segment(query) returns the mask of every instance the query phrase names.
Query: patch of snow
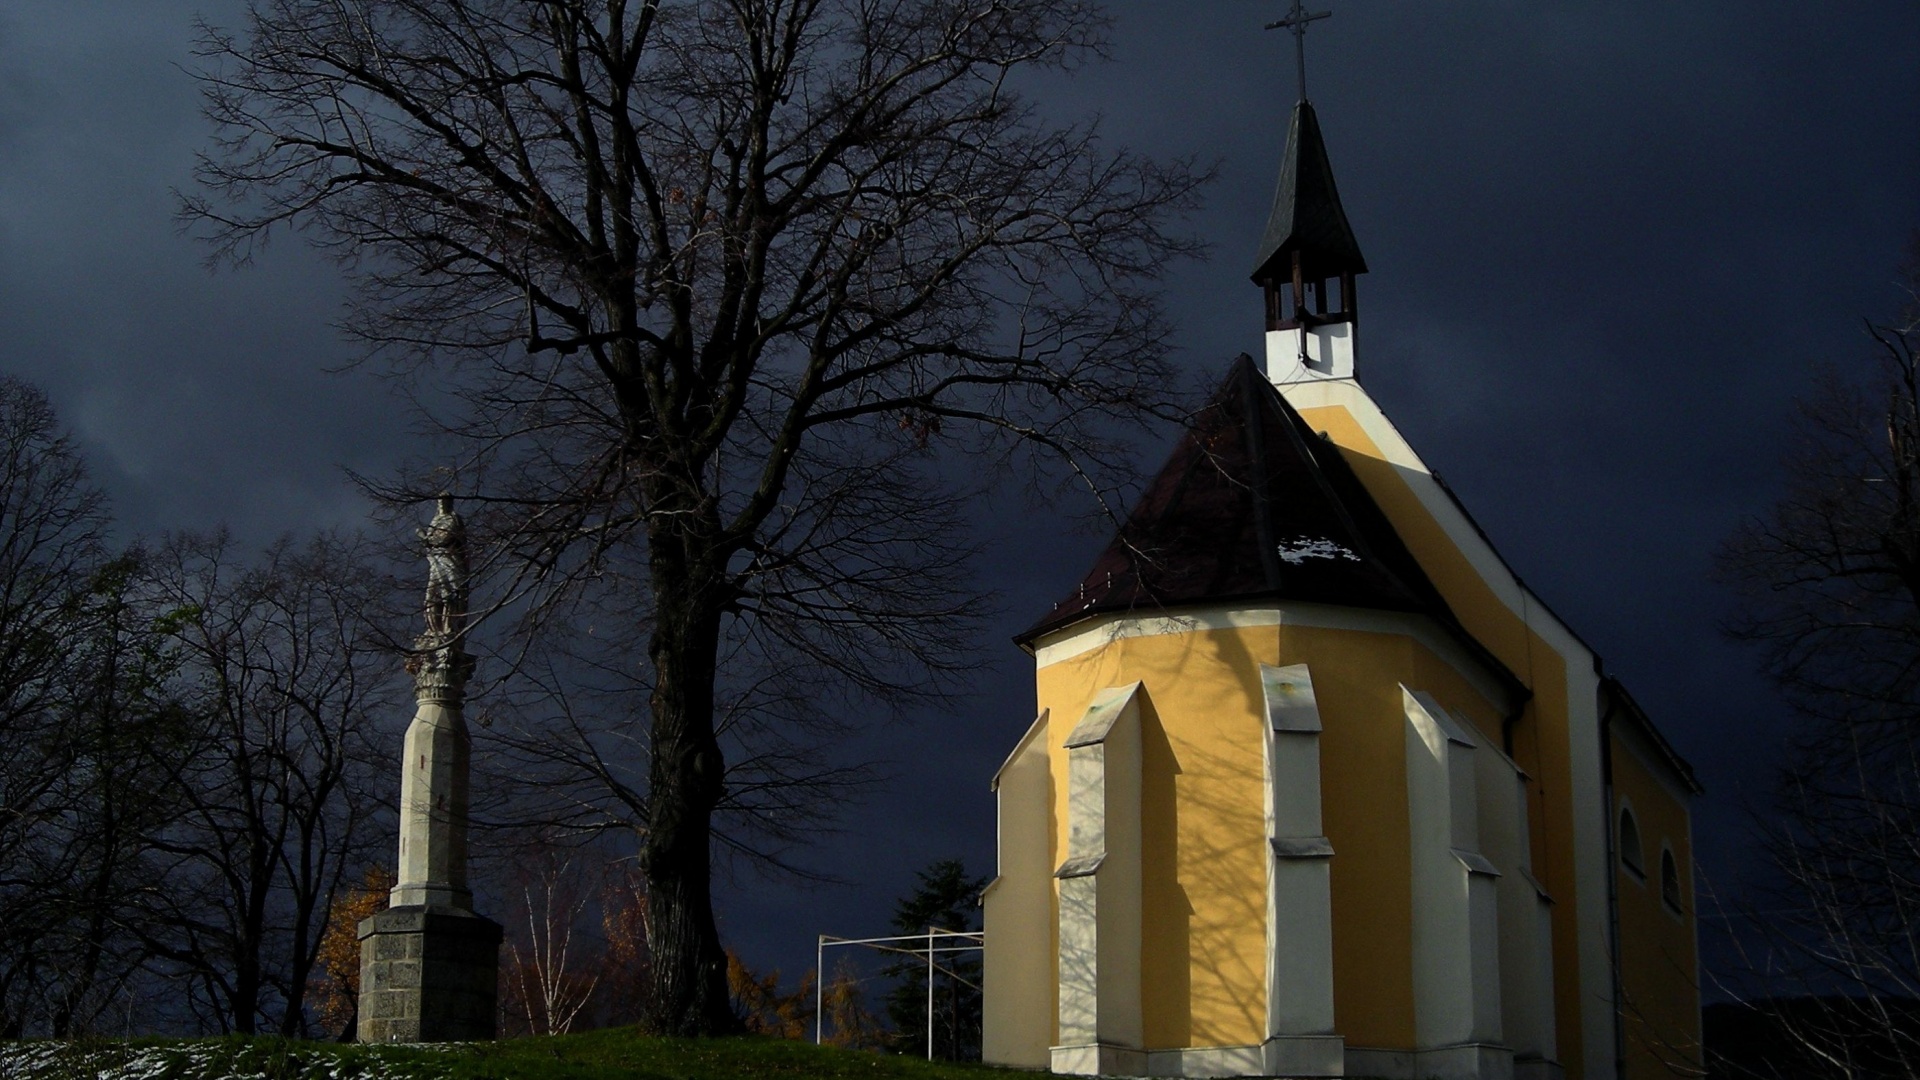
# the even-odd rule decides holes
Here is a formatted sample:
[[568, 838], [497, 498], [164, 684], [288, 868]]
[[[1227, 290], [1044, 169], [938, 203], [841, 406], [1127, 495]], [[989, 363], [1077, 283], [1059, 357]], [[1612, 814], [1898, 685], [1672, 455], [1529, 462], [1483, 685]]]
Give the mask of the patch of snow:
[[261, 1053], [259, 1049], [193, 1042], [137, 1047], [121, 1044], [76, 1044], [50, 1040], [32, 1040], [0, 1044], [0, 1076], [8, 1080], [69, 1080], [87, 1075], [102, 1080], [265, 1080], [271, 1063], [273, 1075], [308, 1080], [400, 1080], [404, 1076], [417, 1076], [423, 1071], [418, 1061], [409, 1062], [410, 1068], [382, 1058], [378, 1049], [372, 1055], [345, 1057], [326, 1047], [297, 1047], [288, 1052]]
[[1351, 550], [1328, 539], [1316, 539], [1303, 537], [1278, 544], [1278, 553], [1281, 559], [1292, 565], [1299, 565], [1310, 559], [1343, 559], [1347, 561], [1360, 562], [1360, 558]]

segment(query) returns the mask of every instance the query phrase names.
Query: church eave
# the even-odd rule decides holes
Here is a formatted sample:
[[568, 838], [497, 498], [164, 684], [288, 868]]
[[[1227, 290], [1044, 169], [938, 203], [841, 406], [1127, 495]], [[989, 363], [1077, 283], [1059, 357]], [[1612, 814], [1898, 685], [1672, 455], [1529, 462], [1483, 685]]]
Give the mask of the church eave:
[[1532, 691], [1503, 661], [1448, 614], [1439, 615], [1418, 606], [1336, 602], [1323, 598], [1305, 599], [1282, 592], [1260, 591], [1234, 596], [1225, 596], [1158, 605], [1093, 603], [1081, 610], [1055, 613], [1014, 637], [1013, 642], [1030, 656], [1036, 655], [1044, 638], [1070, 635], [1076, 628], [1110, 617], [1141, 619], [1172, 618], [1225, 609], [1283, 611], [1290, 605], [1299, 604], [1387, 613], [1424, 620], [1457, 645], [1504, 691], [1506, 708], [1515, 713], [1532, 697]]
[[1609, 723], [1614, 715], [1618, 715], [1636, 727], [1653, 746], [1658, 755], [1679, 783], [1695, 796], [1703, 795], [1705, 791], [1690, 762], [1680, 755], [1617, 676], [1603, 675], [1602, 680], [1603, 691], [1612, 695], [1617, 708], [1606, 713]]
[[1083, 608], [1052, 613], [1013, 638], [1015, 644], [1031, 655], [1040, 638], [1069, 630], [1079, 624], [1110, 616], [1128, 616], [1139, 619], [1176, 618], [1185, 613], [1226, 608], [1283, 610], [1288, 604], [1310, 604], [1429, 617], [1428, 612], [1419, 606], [1340, 601], [1323, 597], [1306, 598], [1280, 590], [1260, 590], [1250, 592], [1181, 599], [1164, 603], [1142, 602], [1090, 602]]

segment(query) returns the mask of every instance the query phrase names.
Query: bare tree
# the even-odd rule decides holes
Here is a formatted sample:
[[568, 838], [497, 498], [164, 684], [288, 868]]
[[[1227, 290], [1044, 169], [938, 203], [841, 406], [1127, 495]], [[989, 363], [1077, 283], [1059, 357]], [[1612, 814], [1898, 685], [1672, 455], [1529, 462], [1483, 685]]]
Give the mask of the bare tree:
[[513, 573], [500, 595], [546, 611], [580, 579], [627, 573], [645, 598], [619, 630], [647, 693], [642, 859], [647, 877], [655, 1021], [667, 1033], [704, 1033], [734, 1026], [710, 899], [712, 824], [729, 772], [715, 724], [720, 659], [741, 644], [876, 703], [949, 688], [965, 669], [967, 497], [1004, 463], [1053, 462], [1099, 491], [1124, 453], [1113, 433], [1165, 407], [1172, 385], [1156, 283], [1164, 263], [1194, 247], [1168, 230], [1206, 177], [1187, 163], [1156, 163], [1106, 147], [1093, 126], [1049, 123], [1014, 90], [1026, 71], [1064, 71], [1103, 53], [1107, 22], [1090, 0], [261, 0], [241, 34], [207, 29], [202, 50], [207, 108], [221, 131], [183, 212], [210, 232], [220, 255], [243, 260], [280, 227], [296, 228], [336, 255], [361, 285], [350, 328], [418, 384], [443, 433], [465, 442], [457, 479], [494, 508], [489, 528]]
[[[480, 825], [512, 835], [530, 830], [570, 843], [645, 835], [648, 823], [648, 672], [634, 665], [625, 631], [608, 634], [601, 627], [622, 628], [645, 597], [607, 576], [577, 585], [565, 612], [543, 612], [537, 639], [507, 642], [513, 653], [490, 659], [511, 676], [488, 689], [475, 736]], [[859, 709], [857, 702], [824, 694], [815, 665], [770, 651], [748, 634], [729, 639], [716, 667], [713, 732], [726, 761], [722, 792], [713, 809], [716, 847], [754, 867], [803, 878], [815, 877], [791, 853], [832, 830], [834, 814], [879, 781], [879, 770], [846, 751]]]
[[393, 585], [355, 542], [323, 534], [302, 546], [283, 539], [255, 562], [236, 557], [228, 536], [173, 537], [155, 557], [152, 578], [154, 609], [164, 611], [182, 662], [181, 700], [193, 718], [193, 739], [170, 780], [181, 801], [180, 814], [150, 840], [165, 861], [147, 920], [150, 949], [179, 973], [212, 1024], [222, 1031], [304, 1033], [306, 998], [331, 915], [369, 861], [385, 855], [390, 830], [372, 828], [392, 758], [373, 743], [379, 728], [404, 714], [399, 657], [376, 618], [395, 609]]
[[[80, 822], [107, 805], [97, 797], [120, 788], [104, 780], [99, 753], [120, 717], [110, 698], [94, 696], [104, 669], [91, 662], [114, 651], [98, 649], [116, 590], [103, 536], [108, 523], [105, 501], [43, 392], [9, 375], [0, 379], [0, 747], [0, 920], [0, 1035], [18, 1035], [35, 1024], [62, 1035], [84, 1019], [88, 1001], [98, 1001], [96, 978], [105, 963], [101, 903], [69, 887], [82, 878], [109, 892], [118, 846], [102, 835], [96, 845], [75, 846]], [[74, 796], [91, 785], [94, 799]], [[79, 964], [67, 947], [78, 945]]]
[[[171, 694], [178, 663], [145, 600], [145, 553], [137, 548], [96, 568], [85, 592], [68, 605], [76, 627], [63, 662], [59, 740], [63, 769], [55, 790], [59, 815], [44, 822], [36, 860], [42, 903], [58, 917], [43, 928], [37, 946], [48, 962], [43, 978], [47, 1033], [59, 1037], [98, 1031], [109, 1009], [119, 1012], [122, 1026], [136, 1021], [133, 999], [148, 959], [140, 918], [149, 897], [165, 889], [151, 839], [168, 826], [182, 805], [181, 794], [170, 782], [191, 745], [192, 725]], [[150, 1008], [140, 1020], [165, 1019]]]
[[604, 971], [590, 936], [585, 931], [601, 875], [588, 873], [583, 863], [593, 858], [592, 853], [565, 851], [550, 843], [526, 853], [518, 876], [517, 918], [509, 919], [502, 1008], [511, 1027], [529, 1035], [566, 1034], [590, 1003]]
[[1920, 348], [1920, 247], [1905, 280], [1910, 302], [1897, 322], [1867, 327], [1879, 359], [1871, 378], [1835, 370], [1801, 412], [1786, 498], [1731, 537], [1720, 555], [1720, 571], [1740, 590], [1741, 606], [1731, 631], [1759, 647], [1764, 666], [1800, 719], [1779, 789], [1778, 814], [1764, 823], [1780, 886], [1767, 921], [1745, 926], [1745, 946], [1766, 992], [1798, 991], [1805, 999], [1770, 1015], [1798, 1042], [1797, 1075], [1920, 1077], [1920, 1034], [1910, 1022], [1920, 995]]
[[303, 548], [284, 542], [258, 561], [236, 560], [225, 537], [176, 539], [158, 550], [107, 551], [105, 506], [42, 393], [18, 380], [0, 379], [0, 880], [0, 1035], [67, 1035], [195, 1020], [153, 981], [185, 973], [204, 1025], [226, 1030], [304, 1030], [303, 995], [343, 874], [385, 843], [386, 832], [365, 827], [380, 805], [367, 787], [388, 779], [367, 745], [369, 723], [384, 712], [400, 718], [399, 656], [377, 629], [390, 586], [357, 545], [324, 537]]

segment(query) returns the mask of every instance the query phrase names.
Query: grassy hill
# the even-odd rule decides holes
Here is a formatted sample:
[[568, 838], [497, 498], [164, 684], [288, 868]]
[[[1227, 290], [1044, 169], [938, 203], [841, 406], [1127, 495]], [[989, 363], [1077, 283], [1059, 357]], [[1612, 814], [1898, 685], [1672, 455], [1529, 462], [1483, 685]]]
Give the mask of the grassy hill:
[[10, 1080], [730, 1080], [747, 1077], [775, 1080], [988, 1080], [1008, 1073], [983, 1066], [942, 1063], [818, 1047], [805, 1043], [753, 1038], [686, 1040], [646, 1038], [624, 1028], [559, 1037], [515, 1039], [483, 1044], [372, 1047], [266, 1038], [52, 1042], [0, 1042], [0, 1076]]

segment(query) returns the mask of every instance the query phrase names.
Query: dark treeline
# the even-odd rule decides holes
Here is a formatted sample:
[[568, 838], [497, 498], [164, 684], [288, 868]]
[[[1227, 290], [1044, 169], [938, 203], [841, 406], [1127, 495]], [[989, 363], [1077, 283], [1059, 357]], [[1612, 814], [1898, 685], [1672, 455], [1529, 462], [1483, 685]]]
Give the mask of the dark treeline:
[[[385, 906], [392, 879], [400, 740], [414, 703], [403, 660], [421, 616], [410, 507], [389, 507], [391, 537], [322, 532], [247, 550], [221, 530], [117, 543], [108, 504], [42, 391], [0, 375], [0, 1037], [255, 1033], [350, 1039], [355, 1028], [360, 920]], [[484, 912], [502, 922], [501, 1021], [504, 1034], [547, 1034], [642, 1020], [652, 976], [644, 881], [633, 858], [648, 804], [643, 755], [628, 729], [637, 675], [591, 629], [595, 615], [630, 598], [612, 587], [583, 597], [572, 612], [585, 630], [552, 613], [481, 612], [501, 627], [491, 648], [477, 638], [484, 690], [475, 710], [474, 882]], [[763, 668], [736, 654], [728, 690], [729, 789], [716, 846], [748, 871], [796, 874], [786, 855], [872, 778], [864, 765], [822, 755], [842, 728], [827, 721], [768, 728], [800, 710]], [[791, 989], [731, 958], [732, 1006], [750, 1029], [786, 1038], [812, 1035], [813, 974]], [[869, 1030], [858, 1045], [899, 1049], [854, 981], [832, 987], [837, 1032]], [[942, 998], [942, 1056], [978, 1056], [977, 992], [958, 1012]], [[958, 901], [916, 898], [915, 927]], [[924, 1014], [897, 1003], [905, 1031], [924, 1032]], [[946, 892], [978, 892], [953, 863]], [[901, 1002], [925, 999], [911, 968]]]
[[0, 1035], [69, 1035], [139, 1031], [314, 1033], [306, 996], [336, 901], [388, 852], [381, 798], [392, 785], [372, 734], [405, 719], [405, 683], [380, 616], [394, 611], [392, 578], [365, 539], [331, 534], [280, 541], [261, 553], [242, 553], [222, 531], [115, 546], [106, 501], [40, 390], [12, 378], [0, 378]]
[[1720, 570], [1739, 598], [1728, 630], [1756, 648], [1761, 670], [1776, 686], [1794, 721], [1771, 798], [1758, 808], [1754, 826], [1773, 873], [1741, 896], [1725, 892], [1727, 936], [1738, 949], [1738, 961], [1716, 976], [1745, 1012], [1722, 1012], [1708, 1036], [1722, 1075], [1865, 1080], [1920, 1078], [1920, 802], [1920, 235], [1915, 235], [1893, 319], [1868, 323], [1859, 358], [1822, 369], [1818, 389], [1804, 400], [1785, 452], [1785, 491], [1773, 507], [1744, 524], [1720, 551]]

